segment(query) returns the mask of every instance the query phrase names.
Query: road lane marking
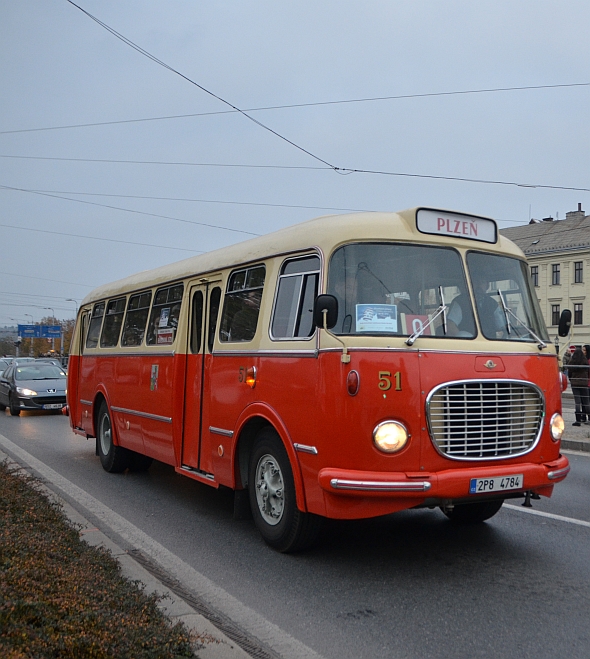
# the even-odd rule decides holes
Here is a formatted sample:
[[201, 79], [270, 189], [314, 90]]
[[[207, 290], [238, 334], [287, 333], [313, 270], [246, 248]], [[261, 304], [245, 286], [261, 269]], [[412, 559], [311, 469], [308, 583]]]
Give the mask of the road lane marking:
[[209, 605], [224, 614], [248, 633], [269, 646], [284, 659], [323, 659], [323, 657], [231, 595], [138, 528], [67, 479], [21, 448], [6, 437], [0, 433], [0, 445], [34, 470], [46, 480], [78, 503], [131, 545], [151, 558], [169, 574], [193, 591]]
[[550, 513], [545, 512], [523, 507], [524, 506], [517, 506], [509, 504], [504, 504], [503, 508], [507, 508], [519, 512], [540, 516], [568, 523], [590, 528], [590, 522], [585, 521]]

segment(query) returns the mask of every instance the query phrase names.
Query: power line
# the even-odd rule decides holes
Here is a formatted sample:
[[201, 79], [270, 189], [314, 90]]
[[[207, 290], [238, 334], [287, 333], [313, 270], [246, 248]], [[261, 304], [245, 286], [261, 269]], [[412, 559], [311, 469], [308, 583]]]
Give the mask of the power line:
[[124, 36], [96, 17], [75, 3], [71, 0], [65, 0], [70, 4], [78, 9], [118, 39], [155, 63], [159, 65], [182, 78], [202, 91], [238, 112], [257, 125], [302, 152], [336, 171], [340, 169], [299, 145], [253, 117], [246, 112], [193, 80], [156, 57]]
[[[440, 180], [483, 184], [522, 187], [535, 189], [551, 189], [572, 191], [589, 192], [590, 188], [526, 183], [521, 182], [446, 176], [379, 170], [357, 169], [340, 167], [337, 171], [341, 174], [362, 173], [366, 174]], [[295, 169], [329, 171], [333, 169], [327, 167], [259, 165], [232, 163], [201, 163], [154, 161], [119, 160], [109, 159], [60, 158], [46, 157], [5, 155], [0, 153], [0, 158], [14, 158], [40, 160], [107, 163], [112, 164], [135, 164], [218, 167], [252, 168], [275, 169]]]
[[103, 204], [78, 199], [74, 199], [60, 195], [32, 190], [0, 185], [0, 189], [23, 192], [70, 201], [83, 204], [107, 208], [113, 210], [117, 210], [130, 213], [165, 219], [177, 222], [212, 228], [220, 229], [232, 232], [254, 236], [261, 235], [253, 232], [226, 227], [221, 225], [217, 225], [157, 214]]
[[49, 279], [45, 277], [38, 277], [16, 273], [8, 272], [4, 271], [0, 271], [0, 274], [22, 278], [33, 279], [47, 282], [74, 285], [92, 289], [96, 287], [95, 285], [82, 284], [78, 282], [68, 282], [66, 281]]
[[[345, 104], [352, 104], [421, 98], [467, 95], [519, 91], [570, 88], [590, 86], [590, 82], [571, 83], [544, 85], [535, 85], [446, 91], [359, 98], [287, 104], [246, 108], [243, 112], [253, 112], [325, 106]], [[191, 118], [230, 114], [236, 114], [237, 110], [225, 110], [141, 118], [95, 122], [23, 129], [0, 131], [0, 135], [33, 132], [104, 126]]]
[[6, 224], [0, 224], [1, 227], [9, 228], [26, 231], [41, 233], [87, 239], [92, 240], [118, 243], [137, 246], [155, 247], [155, 248], [172, 250], [189, 252], [194, 254], [197, 253], [204, 253], [203, 251], [193, 250], [183, 248], [141, 243], [114, 239], [104, 238], [68, 233], [22, 227]]
[[[371, 212], [371, 209], [360, 209], [333, 207], [267, 203], [259, 202], [249, 202], [225, 200], [198, 199], [192, 198], [151, 196], [139, 195], [129, 195], [106, 193], [101, 193], [70, 191], [36, 190], [27, 189], [28, 192], [43, 194], [60, 195], [73, 195], [135, 199], [166, 201], [175, 201], [216, 204], [256, 206], [279, 208], [307, 209], [312, 210], [327, 210], [347, 212]], [[5, 186], [0, 185], [0, 189], [6, 189]], [[15, 190], [23, 191], [19, 187]]]

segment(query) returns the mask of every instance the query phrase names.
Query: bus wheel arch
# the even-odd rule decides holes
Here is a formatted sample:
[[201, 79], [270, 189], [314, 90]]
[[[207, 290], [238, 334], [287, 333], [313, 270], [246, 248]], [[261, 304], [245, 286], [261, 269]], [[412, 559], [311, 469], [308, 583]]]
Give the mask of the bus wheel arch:
[[323, 518], [310, 513], [301, 511], [297, 502], [295, 480], [291, 462], [285, 445], [276, 429], [269, 424], [263, 426], [256, 435], [249, 458], [248, 475], [248, 492], [252, 514], [256, 525], [266, 543], [278, 551], [286, 553], [304, 550], [313, 545], [321, 529]]

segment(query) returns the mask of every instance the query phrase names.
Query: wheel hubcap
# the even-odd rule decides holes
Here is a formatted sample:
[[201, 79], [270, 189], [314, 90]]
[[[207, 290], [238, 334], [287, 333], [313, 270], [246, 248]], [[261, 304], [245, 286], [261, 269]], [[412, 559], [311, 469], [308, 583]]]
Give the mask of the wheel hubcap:
[[257, 503], [262, 517], [266, 523], [273, 526], [279, 523], [283, 515], [285, 503], [284, 500], [284, 483], [282, 473], [279, 465], [275, 458], [268, 454], [261, 457], [257, 465], [256, 474], [255, 490]]
[[104, 455], [107, 455], [110, 449], [111, 445], [111, 428], [109, 419], [107, 415], [105, 415], [102, 420], [101, 424], [100, 441], [101, 445], [101, 449]]

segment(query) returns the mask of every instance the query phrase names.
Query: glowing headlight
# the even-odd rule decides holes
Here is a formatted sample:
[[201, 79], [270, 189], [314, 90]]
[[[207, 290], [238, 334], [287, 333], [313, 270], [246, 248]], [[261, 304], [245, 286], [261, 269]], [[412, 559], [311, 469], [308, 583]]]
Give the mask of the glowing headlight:
[[382, 451], [388, 453], [393, 453], [402, 449], [407, 443], [409, 435], [404, 425], [396, 421], [386, 421], [377, 425], [373, 432], [373, 440], [377, 448]]
[[36, 396], [38, 392], [25, 388], [17, 387], [17, 392], [25, 396]]
[[563, 418], [559, 413], [555, 413], [551, 418], [550, 423], [550, 430], [552, 438], [556, 442], [560, 440], [563, 434], [565, 427], [565, 423]]

